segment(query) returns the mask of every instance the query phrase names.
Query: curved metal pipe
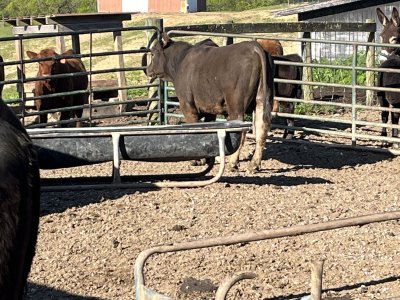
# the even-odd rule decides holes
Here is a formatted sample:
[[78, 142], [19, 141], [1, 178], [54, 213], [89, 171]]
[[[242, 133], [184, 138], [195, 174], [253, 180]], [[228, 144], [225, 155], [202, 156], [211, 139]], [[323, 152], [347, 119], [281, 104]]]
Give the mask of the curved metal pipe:
[[[176, 252], [181, 251], [221, 246], [271, 239], [285, 237], [301, 235], [309, 233], [332, 230], [345, 227], [355, 226], [359, 226], [371, 223], [400, 219], [400, 211], [393, 211], [343, 219], [334, 220], [326, 222], [306, 225], [299, 225], [286, 228], [271, 230], [264, 230], [256, 232], [246, 233], [230, 236], [204, 239], [159, 246], [142, 251], [136, 259], [134, 270], [136, 293], [140, 293], [143, 288], [145, 283], [144, 278], [143, 271], [146, 260], [152, 255], [158, 253]], [[136, 294], [137, 299], [141, 299], [140, 294]]]
[[234, 276], [230, 278], [225, 279], [218, 289], [216, 293], [216, 295], [215, 300], [225, 300], [228, 293], [233, 286], [233, 285], [242, 280], [247, 279], [252, 279], [256, 277], [256, 273], [247, 272], [246, 273], [242, 273]]

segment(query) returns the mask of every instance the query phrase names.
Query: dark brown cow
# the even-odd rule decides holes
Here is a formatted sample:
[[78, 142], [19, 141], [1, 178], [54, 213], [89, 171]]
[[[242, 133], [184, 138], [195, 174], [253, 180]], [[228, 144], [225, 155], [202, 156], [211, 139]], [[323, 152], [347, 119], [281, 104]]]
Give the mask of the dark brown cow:
[[[0, 299], [11, 300], [23, 299], [24, 289], [35, 252], [39, 221], [40, 195], [40, 188], [39, 171], [36, 153], [33, 148], [31, 140], [17, 118], [2, 100], [0, 95], [0, 179], [0, 295]], [[4, 68], [0, 65], [0, 81], [4, 81]], [[0, 91], [3, 85], [0, 84]]]
[[[266, 54], [257, 42], [244, 42], [223, 47], [217, 47], [204, 45], [197, 46], [184, 42], [171, 40], [164, 32], [161, 38], [151, 50], [152, 60], [147, 69], [147, 74], [152, 77], [156, 76], [162, 79], [173, 82], [178, 99], [186, 122], [198, 122], [203, 116], [208, 121], [214, 121], [217, 115], [224, 115], [229, 120], [243, 120], [245, 113], [255, 111], [255, 122], [256, 148], [248, 169], [254, 171], [260, 169], [263, 148], [265, 143], [267, 133], [270, 127], [273, 96], [273, 60]], [[229, 167], [235, 170], [238, 166], [239, 150], [231, 156]], [[243, 144], [245, 135], [241, 138]]]
[[[73, 49], [64, 53], [60, 56], [53, 49], [45, 49], [37, 53], [30, 51], [26, 52], [29, 58], [33, 59], [48, 58], [53, 58], [50, 60], [40, 61], [39, 64], [38, 76], [47, 76], [71, 73], [85, 72], [86, 70], [80, 58], [64, 58], [62, 57], [74, 55]], [[36, 81], [34, 92], [35, 96], [49, 95], [54, 93], [58, 93], [82, 90], [86, 90], [88, 85], [88, 75], [82, 75], [80, 76], [49, 79], [49, 80]], [[88, 99], [88, 94], [86, 93], [66, 96], [57, 96], [49, 98], [35, 100], [35, 105], [38, 111], [61, 108], [86, 104]], [[71, 111], [63, 111], [61, 114], [60, 120], [68, 120], [71, 115]], [[73, 116], [78, 119], [82, 117], [83, 108], [73, 110]], [[47, 114], [40, 114], [40, 123], [47, 123]], [[76, 127], [81, 127], [81, 122], [77, 120]]]
[[[274, 77], [277, 78], [291, 80], [302, 80], [302, 67], [293, 65], [283, 65], [275, 64], [275, 73]], [[296, 98], [301, 98], [301, 85], [292, 83], [275, 83], [275, 95], [279, 97]], [[273, 112], [279, 112], [279, 106], [281, 106], [283, 113], [294, 113], [295, 106], [293, 102], [279, 102], [274, 99]], [[290, 55], [274, 56], [271, 57], [276, 61], [302, 62], [302, 58], [296, 54], [288, 54]], [[285, 128], [283, 137], [289, 139], [293, 137], [295, 131], [286, 129]], [[294, 118], [287, 118], [286, 120], [288, 126], [294, 126]]]
[[[383, 25], [383, 29], [381, 33], [382, 43], [400, 44], [400, 19], [398, 11], [394, 6], [393, 8], [390, 21], [378, 7], [377, 10], [378, 18]], [[387, 92], [379, 91], [377, 94], [379, 103], [381, 107], [386, 107], [400, 108], [400, 92]], [[380, 87], [395, 88], [400, 88], [400, 73], [384, 72], [379, 72], [379, 80], [378, 84]], [[399, 48], [386, 48], [385, 50], [388, 55], [388, 59], [381, 64], [379, 68], [387, 68], [400, 69], [400, 52]], [[391, 123], [397, 125], [399, 122], [400, 113], [396, 112], [391, 112]], [[381, 111], [381, 117], [382, 123], [387, 123], [389, 118], [389, 111]], [[398, 128], [392, 128], [392, 137], [398, 137]], [[387, 136], [387, 131], [386, 127], [382, 127], [381, 136]]]

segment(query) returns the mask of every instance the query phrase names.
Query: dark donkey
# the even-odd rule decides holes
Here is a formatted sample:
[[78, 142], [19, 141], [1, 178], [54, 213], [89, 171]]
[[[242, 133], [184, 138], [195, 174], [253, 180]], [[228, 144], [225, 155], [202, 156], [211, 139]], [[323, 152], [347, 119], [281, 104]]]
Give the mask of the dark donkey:
[[[39, 221], [40, 193], [39, 171], [36, 153], [29, 137], [17, 118], [3, 101], [0, 94], [0, 179], [0, 295], [0, 299], [9, 300], [23, 300], [24, 290], [35, 252]], [[4, 81], [4, 68], [0, 65], [0, 81]], [[2, 89], [2, 84], [0, 84], [0, 92]], [[3, 60], [0, 55], [0, 63]]]
[[[46, 58], [53, 58], [50, 60], [40, 61], [37, 76], [46, 76], [82, 72], [87, 72], [80, 58], [64, 58], [74, 54], [72, 49], [60, 55], [51, 49], [45, 49], [37, 53], [30, 51], [26, 52], [29, 58], [33, 59]], [[50, 95], [54, 93], [60, 93], [81, 90], [86, 90], [88, 85], [88, 77], [86, 74], [73, 77], [56, 78], [38, 81], [35, 82], [35, 87], [34, 92], [35, 96]], [[39, 112], [43, 110], [62, 108], [73, 106], [79, 106], [87, 103], [88, 97], [88, 93], [79, 93], [79, 94], [64, 96], [57, 96], [49, 98], [39, 99], [35, 100], [35, 106]], [[71, 115], [71, 111], [62, 111], [60, 120], [68, 120]], [[74, 118], [82, 118], [83, 108], [73, 110]], [[40, 114], [40, 123], [47, 123], [47, 114]], [[81, 127], [81, 121], [76, 121], [76, 127]]]
[[[197, 46], [184, 42], [171, 40], [164, 32], [161, 38], [151, 50], [152, 60], [147, 69], [147, 74], [152, 77], [156, 77], [173, 82], [178, 99], [186, 122], [198, 122], [203, 116], [208, 121], [214, 121], [217, 115], [223, 115], [230, 120], [243, 120], [245, 113], [255, 112], [255, 122], [256, 148], [248, 169], [250, 171], [258, 170], [261, 165], [262, 154], [268, 130], [270, 129], [273, 97], [273, 60], [265, 54], [261, 46], [256, 42], [244, 42], [223, 47], [219, 47], [204, 45]], [[231, 156], [229, 165], [230, 169], [237, 169], [240, 149], [239, 150]], [[243, 144], [245, 136], [243, 133], [241, 143]]]
[[[379, 20], [383, 26], [383, 29], [380, 35], [383, 43], [400, 44], [400, 20], [398, 11], [394, 6], [393, 8], [390, 21], [385, 15], [381, 9], [377, 8], [377, 14]], [[379, 91], [377, 94], [380, 106], [388, 108], [390, 106], [394, 108], [400, 109], [400, 92], [389, 92]], [[380, 87], [393, 88], [400, 88], [400, 73], [386, 72], [379, 72], [379, 79], [378, 83]], [[389, 47], [383, 50], [388, 54], [388, 59], [381, 64], [379, 68], [385, 68], [400, 69], [400, 49], [398, 48]], [[391, 112], [391, 120], [392, 124], [397, 125], [399, 121], [400, 112]], [[382, 123], [388, 123], [389, 111], [381, 111], [381, 117]], [[398, 137], [398, 128], [392, 128], [392, 137]], [[381, 134], [383, 136], [387, 136], [387, 128], [383, 126]]]

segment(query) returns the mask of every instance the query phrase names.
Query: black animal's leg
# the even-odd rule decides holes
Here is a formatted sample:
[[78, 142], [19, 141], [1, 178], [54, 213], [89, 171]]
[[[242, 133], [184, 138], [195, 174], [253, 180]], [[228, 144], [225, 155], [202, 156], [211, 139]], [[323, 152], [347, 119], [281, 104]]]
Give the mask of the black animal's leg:
[[[290, 102], [288, 102], [284, 104], [284, 112], [287, 113], [294, 113], [294, 103]], [[285, 129], [284, 131], [283, 138], [288, 139], [292, 139], [294, 135], [294, 130], [292, 129]], [[294, 118], [286, 118], [286, 120], [287, 126], [292, 127], [294, 127]]]
[[[385, 108], [389, 108], [389, 104], [387, 100], [384, 92], [378, 92], [378, 100], [380, 104], [380, 106]], [[389, 112], [387, 111], [382, 111], [381, 114], [381, 119], [382, 123], [386, 124], [388, 122]], [[387, 131], [386, 127], [382, 127], [381, 136], [387, 136]]]
[[46, 113], [44, 114], [40, 114], [39, 117], [39, 123], [42, 124], [47, 124], [48, 120], [48, 114]]
[[[61, 112], [60, 121], [66, 120], [69, 120], [71, 113], [70, 111], [63, 111]], [[65, 124], [61, 124], [61, 127], [66, 127], [69, 125]]]
[[[394, 125], [398, 125], [399, 123], [400, 113], [398, 112], [393, 112], [391, 113], [392, 123]], [[392, 128], [392, 137], [398, 137], [398, 129], [396, 128]], [[393, 104], [393, 108], [399, 109], [400, 107], [400, 103], [395, 103], [397, 104]], [[395, 147], [398, 148], [400, 145], [399, 143], [395, 143]]]

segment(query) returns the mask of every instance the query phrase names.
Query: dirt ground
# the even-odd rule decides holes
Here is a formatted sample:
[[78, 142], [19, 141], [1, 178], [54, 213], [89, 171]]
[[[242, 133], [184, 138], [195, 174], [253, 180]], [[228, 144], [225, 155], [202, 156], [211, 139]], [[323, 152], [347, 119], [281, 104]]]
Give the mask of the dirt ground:
[[[254, 147], [254, 142], [248, 139], [243, 153], [240, 172], [225, 172], [220, 182], [205, 187], [188, 189], [169, 188], [158, 190], [97, 190], [50, 192], [42, 192], [42, 212], [37, 250], [29, 280], [28, 299], [134, 299], [134, 284], [133, 267], [139, 252], [154, 246], [185, 241], [308, 224], [374, 213], [399, 210], [399, 188], [400, 158], [385, 154], [289, 143], [268, 142], [262, 164], [262, 171], [256, 174], [245, 173], [246, 158]], [[310, 291], [310, 263], [315, 260], [325, 260], [323, 285], [325, 298], [356, 299], [377, 299], [400, 298], [400, 224], [398, 220], [286, 238], [152, 256], [147, 262], [144, 274], [147, 286], [175, 299], [213, 299], [217, 288], [225, 278], [247, 271], [254, 272], [258, 277], [236, 284], [229, 294], [228, 299], [294, 299], [306, 296]], [[122, 168], [123, 174], [197, 171], [199, 167], [191, 167], [188, 162], [166, 163], [124, 162]], [[41, 172], [43, 177], [111, 175], [111, 162], [99, 165]]]

